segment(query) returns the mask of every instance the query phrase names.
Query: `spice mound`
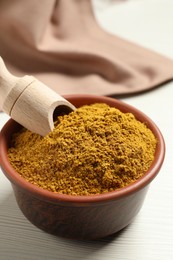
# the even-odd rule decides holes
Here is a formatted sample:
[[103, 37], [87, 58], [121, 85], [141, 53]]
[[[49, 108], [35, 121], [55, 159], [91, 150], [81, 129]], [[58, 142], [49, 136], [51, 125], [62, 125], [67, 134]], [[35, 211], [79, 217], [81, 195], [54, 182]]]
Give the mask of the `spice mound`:
[[67, 115], [60, 116], [56, 119], [54, 130], [44, 137], [42, 137], [24, 128], [13, 136], [12, 146], [8, 151], [9, 160], [18, 173], [29, 182], [49, 191], [63, 194], [78, 195], [88, 195], [99, 194], [112, 191], [127, 186], [140, 178], [148, 169], [151, 165], [154, 157], [157, 141], [150, 129], [143, 123], [139, 121], [130, 113], [123, 113], [117, 109], [102, 103], [83, 106], [79, 108]]

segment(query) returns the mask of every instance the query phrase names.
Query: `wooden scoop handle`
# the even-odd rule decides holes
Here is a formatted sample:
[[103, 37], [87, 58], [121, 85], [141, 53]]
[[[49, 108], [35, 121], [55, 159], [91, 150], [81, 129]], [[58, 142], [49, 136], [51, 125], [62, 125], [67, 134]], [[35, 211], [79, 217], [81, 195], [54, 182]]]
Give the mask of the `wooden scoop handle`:
[[59, 107], [64, 108], [66, 107], [70, 110], [75, 110], [75, 107], [69, 102], [34, 77], [32, 76], [17, 77], [12, 75], [6, 68], [4, 62], [0, 56], [0, 102], [2, 106], [2, 110], [10, 116], [16, 121], [28, 129], [43, 136], [47, 134], [54, 129], [53, 116], [54, 110]]

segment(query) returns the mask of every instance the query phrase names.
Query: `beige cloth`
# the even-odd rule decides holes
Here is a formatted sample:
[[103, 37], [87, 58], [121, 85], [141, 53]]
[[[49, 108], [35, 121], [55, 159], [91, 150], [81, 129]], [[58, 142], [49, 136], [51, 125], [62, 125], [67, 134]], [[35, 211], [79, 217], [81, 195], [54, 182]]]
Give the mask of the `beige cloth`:
[[60, 94], [79, 93], [86, 93], [102, 95], [114, 95], [135, 93], [153, 88], [173, 78], [173, 61], [167, 58], [104, 31], [97, 23], [92, 8], [92, 3], [88, 0], [41, 0], [43, 1], [33, 0], [26, 1], [20, 0], [0, 0], [0, 54], [5, 61], [10, 71], [18, 75], [22, 75], [27, 74], [35, 76], [54, 89]]

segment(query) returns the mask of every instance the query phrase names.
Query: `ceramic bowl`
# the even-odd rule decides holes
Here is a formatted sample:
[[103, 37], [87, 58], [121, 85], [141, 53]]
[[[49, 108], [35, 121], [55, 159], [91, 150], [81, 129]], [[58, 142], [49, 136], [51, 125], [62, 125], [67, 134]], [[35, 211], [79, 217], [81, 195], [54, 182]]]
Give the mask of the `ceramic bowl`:
[[140, 111], [129, 105], [115, 99], [101, 96], [85, 95], [70, 95], [64, 97], [77, 107], [87, 104], [99, 102], [103, 102], [119, 109], [123, 112], [132, 112], [139, 121], [145, 122], [154, 134], [158, 141], [154, 160], [149, 170], [138, 180], [132, 184], [123, 188], [110, 192], [104, 194], [87, 196], [77, 196], [57, 194], [40, 188], [26, 181], [13, 169], [9, 162], [7, 155], [7, 150], [10, 145], [12, 134], [18, 131], [22, 127], [17, 123], [11, 119], [6, 123], [1, 132], [0, 137], [0, 161], [2, 170], [11, 183], [13, 188], [16, 199], [20, 209], [29, 221], [39, 228], [49, 233], [65, 237], [79, 239], [96, 239], [110, 235], [119, 231], [131, 223], [141, 208], [143, 204], [149, 185], [158, 173], [163, 163], [165, 152], [165, 146], [163, 137], [160, 131], [153, 121]]

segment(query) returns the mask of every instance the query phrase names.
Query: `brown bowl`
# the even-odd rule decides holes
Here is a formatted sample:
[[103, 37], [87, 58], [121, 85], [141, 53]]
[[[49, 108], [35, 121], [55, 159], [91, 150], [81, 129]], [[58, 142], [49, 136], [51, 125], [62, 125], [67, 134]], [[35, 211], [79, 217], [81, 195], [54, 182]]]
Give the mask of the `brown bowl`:
[[17, 123], [11, 119], [6, 123], [1, 132], [0, 137], [0, 162], [2, 170], [11, 183], [14, 191], [17, 202], [21, 210], [28, 220], [39, 228], [50, 233], [66, 237], [80, 239], [95, 239], [107, 236], [116, 232], [122, 229], [131, 223], [141, 208], [150, 183], [157, 175], [163, 163], [165, 152], [165, 146], [163, 137], [156, 125], [144, 114], [135, 108], [127, 104], [115, 99], [101, 96], [83, 95], [69, 95], [64, 97], [77, 107], [88, 104], [99, 102], [103, 102], [119, 109], [123, 112], [132, 112], [138, 120], [146, 123], [156, 137], [158, 141], [154, 160], [149, 170], [138, 180], [132, 184], [123, 188], [110, 192], [104, 194], [87, 196], [77, 196], [57, 194], [50, 191], [44, 190], [28, 182], [19, 175], [12, 167], [9, 162], [7, 155], [7, 150], [10, 145], [12, 134], [18, 131], [22, 127]]

